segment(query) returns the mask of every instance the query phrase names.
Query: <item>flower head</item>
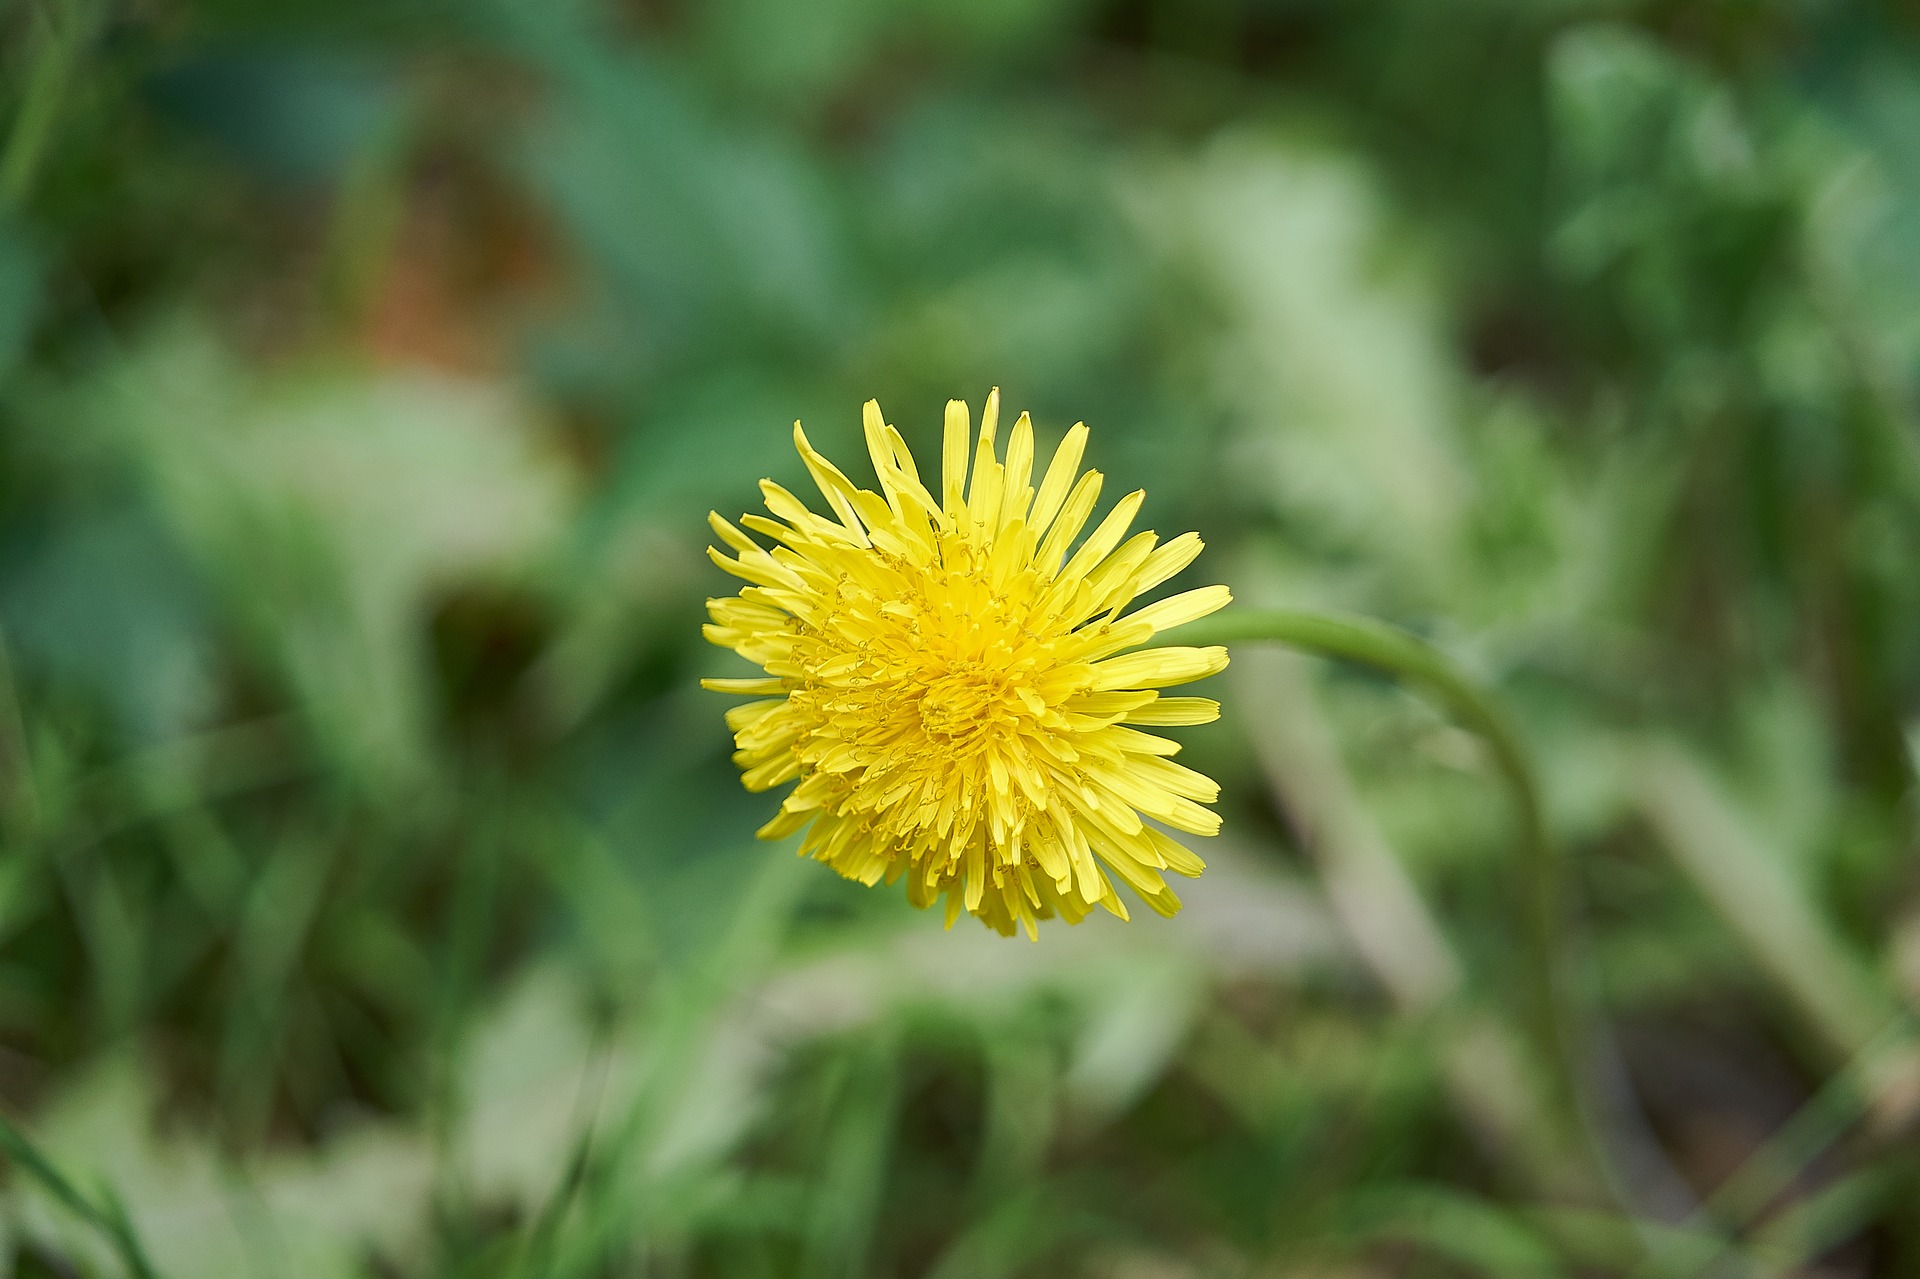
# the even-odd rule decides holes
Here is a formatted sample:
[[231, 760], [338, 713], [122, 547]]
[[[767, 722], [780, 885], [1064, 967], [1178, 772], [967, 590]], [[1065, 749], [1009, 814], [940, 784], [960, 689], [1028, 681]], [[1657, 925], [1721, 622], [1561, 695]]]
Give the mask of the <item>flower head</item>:
[[1218, 718], [1218, 703], [1201, 697], [1165, 697], [1157, 690], [1214, 674], [1228, 665], [1224, 648], [1142, 647], [1158, 633], [1213, 612], [1231, 599], [1223, 585], [1186, 591], [1122, 616], [1130, 601], [1186, 568], [1203, 546], [1192, 532], [1160, 545], [1152, 531], [1125, 537], [1145, 494], [1129, 494], [1074, 548], [1100, 496], [1100, 473], [1077, 474], [1088, 431], [1070, 429], [1035, 488], [1033, 426], [1023, 413], [996, 457], [997, 389], [986, 400], [969, 478], [970, 414], [963, 401], [948, 402], [939, 493], [924, 486], [904, 441], [871, 400], [864, 407], [865, 435], [881, 491], [861, 490], [811, 447], [797, 422], [794, 441], [833, 516], [822, 516], [770, 479], [760, 485], [772, 518], [747, 514], [741, 524], [775, 542], [770, 550], [715, 513], [711, 526], [736, 556], [709, 549], [716, 564], [748, 583], [737, 596], [709, 600], [708, 639], [765, 668], [767, 678], [703, 680], [707, 688], [762, 697], [727, 714], [748, 790], [798, 783], [760, 835], [771, 840], [805, 829], [801, 851], [868, 885], [906, 877], [909, 901], [922, 908], [944, 895], [949, 927], [963, 907], [1005, 935], [1055, 915], [1077, 924], [1097, 905], [1127, 917], [1108, 871], [1163, 915], [1180, 907], [1161, 872], [1197, 876], [1204, 862], [1146, 819], [1195, 835], [1216, 833], [1215, 783], [1171, 760], [1179, 746], [1140, 727], [1204, 724]]

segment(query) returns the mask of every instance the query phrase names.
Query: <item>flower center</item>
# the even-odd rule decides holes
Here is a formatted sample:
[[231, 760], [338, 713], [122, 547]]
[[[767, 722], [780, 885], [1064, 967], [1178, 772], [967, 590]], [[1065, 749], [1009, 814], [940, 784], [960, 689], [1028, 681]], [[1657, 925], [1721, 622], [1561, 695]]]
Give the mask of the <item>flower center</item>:
[[920, 723], [927, 736], [943, 739], [943, 744], [952, 747], [974, 742], [998, 723], [1005, 723], [1016, 713], [1019, 704], [1009, 670], [992, 668], [980, 661], [957, 662], [945, 672], [925, 682], [919, 694]]

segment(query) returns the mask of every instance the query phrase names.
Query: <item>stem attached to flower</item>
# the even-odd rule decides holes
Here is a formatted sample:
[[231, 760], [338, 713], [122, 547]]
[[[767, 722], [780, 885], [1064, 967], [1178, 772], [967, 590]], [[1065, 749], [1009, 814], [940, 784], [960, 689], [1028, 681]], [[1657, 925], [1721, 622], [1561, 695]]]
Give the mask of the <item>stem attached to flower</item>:
[[1530, 761], [1508, 717], [1493, 696], [1437, 647], [1405, 630], [1366, 617], [1288, 609], [1237, 609], [1195, 622], [1181, 632], [1183, 643], [1224, 644], [1251, 641], [1275, 642], [1315, 655], [1354, 662], [1386, 672], [1430, 697], [1485, 743], [1513, 798], [1520, 825], [1522, 932], [1530, 956], [1529, 997], [1534, 1033], [1562, 1104], [1594, 1156], [1602, 1183], [1616, 1190], [1605, 1151], [1595, 1139], [1578, 1052], [1579, 1035], [1574, 1001], [1569, 998], [1566, 953], [1567, 922], [1559, 854], [1546, 826], [1539, 785]]

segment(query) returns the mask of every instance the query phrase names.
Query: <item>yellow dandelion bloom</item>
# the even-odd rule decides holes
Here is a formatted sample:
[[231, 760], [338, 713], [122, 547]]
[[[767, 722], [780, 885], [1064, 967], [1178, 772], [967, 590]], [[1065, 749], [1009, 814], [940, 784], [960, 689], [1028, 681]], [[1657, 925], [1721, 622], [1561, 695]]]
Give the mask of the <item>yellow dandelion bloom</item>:
[[747, 514], [740, 523], [774, 542], [771, 550], [714, 513], [710, 523], [734, 555], [709, 549], [717, 565], [749, 584], [736, 596], [710, 600], [706, 638], [764, 668], [767, 678], [703, 680], [708, 689], [762, 697], [728, 713], [745, 786], [754, 792], [797, 781], [760, 836], [773, 840], [805, 829], [801, 851], [868, 885], [906, 877], [909, 901], [924, 908], [944, 895], [948, 926], [964, 907], [1004, 935], [1056, 915], [1076, 924], [1098, 905], [1127, 918], [1108, 871], [1167, 916], [1180, 906], [1162, 871], [1197, 876], [1204, 862], [1146, 819], [1196, 836], [1216, 833], [1215, 782], [1171, 760], [1179, 745], [1139, 728], [1212, 722], [1219, 703], [1200, 697], [1164, 697], [1159, 690], [1220, 672], [1228, 663], [1225, 648], [1142, 647], [1158, 633], [1214, 612], [1231, 600], [1223, 585], [1190, 590], [1121, 616], [1130, 601], [1186, 568], [1203, 546], [1192, 532], [1160, 545], [1152, 531], [1125, 537], [1145, 493], [1125, 496], [1074, 550], [1100, 496], [1100, 473], [1077, 474], [1088, 434], [1083, 424], [1069, 430], [1035, 488], [1033, 426], [1022, 413], [1000, 459], [995, 452], [999, 391], [988, 396], [974, 448], [967, 405], [948, 403], [939, 494], [924, 487], [905, 442], [872, 400], [864, 406], [865, 435], [881, 492], [858, 489], [795, 428], [796, 445], [833, 515], [826, 518], [770, 479], [760, 485], [772, 518]]

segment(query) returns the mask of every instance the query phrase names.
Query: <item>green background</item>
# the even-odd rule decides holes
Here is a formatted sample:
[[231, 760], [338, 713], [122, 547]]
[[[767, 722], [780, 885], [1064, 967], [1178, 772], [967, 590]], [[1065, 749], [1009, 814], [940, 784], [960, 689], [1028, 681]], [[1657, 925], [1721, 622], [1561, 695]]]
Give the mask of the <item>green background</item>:
[[[1202, 1277], [1920, 1274], [1920, 849], [1914, 807], [1920, 637], [1920, 34], [1907, 5], [1833, 0], [5, 0], [0, 34], [0, 1106], [20, 1128], [0, 1202], [0, 1246], [19, 1276], [675, 1276]], [[739, 789], [711, 676], [743, 673], [698, 637], [704, 598], [732, 585], [704, 559], [706, 512], [751, 510], [763, 474], [802, 490], [791, 421], [860, 480], [859, 403], [876, 396], [932, 468], [942, 403], [999, 386], [1049, 445], [1081, 418], [1111, 495], [1148, 487], [1143, 525], [1211, 543], [1174, 588], [1226, 581], [1242, 602], [1367, 612], [1431, 638], [1499, 694], [1539, 770], [1570, 890], [1558, 947], [1584, 1125], [1528, 1025], [1540, 959], [1516, 921], [1519, 833], [1484, 747], [1426, 702], [1379, 675], [1243, 645], [1182, 758], [1222, 781], [1224, 826], [1182, 917], [1045, 928], [1037, 945], [923, 914], [750, 838], [775, 801]]]

